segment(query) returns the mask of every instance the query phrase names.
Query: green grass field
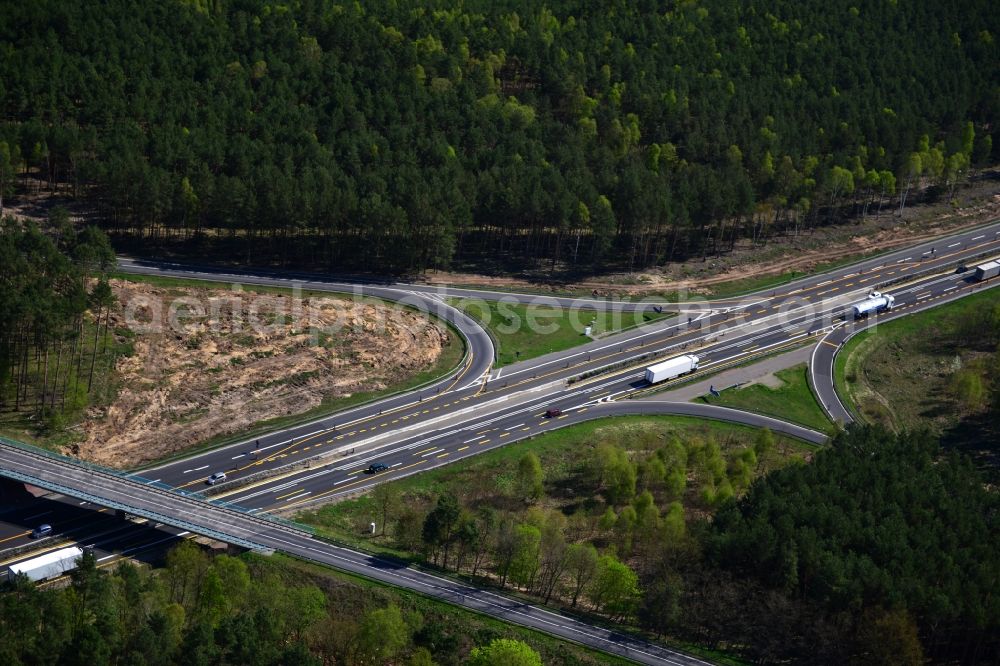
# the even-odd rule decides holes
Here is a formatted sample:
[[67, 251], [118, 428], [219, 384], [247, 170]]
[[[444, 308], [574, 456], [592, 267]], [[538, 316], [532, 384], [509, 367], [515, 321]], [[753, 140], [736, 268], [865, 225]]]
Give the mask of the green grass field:
[[[625, 330], [666, 317], [669, 313], [640, 313], [600, 312], [589, 309], [556, 308], [547, 306], [514, 304], [500, 301], [449, 299], [450, 303], [459, 308], [480, 322], [487, 328], [498, 347], [496, 365], [500, 367], [516, 362], [567, 349], [590, 341], [595, 337], [609, 332]], [[585, 335], [584, 326], [592, 325], [591, 338]]]
[[753, 412], [782, 419], [812, 428], [821, 432], [835, 433], [835, 426], [827, 417], [813, 395], [808, 383], [807, 368], [804, 363], [775, 373], [776, 377], [784, 383], [780, 388], [773, 388], [760, 384], [726, 390], [718, 397], [703, 396], [695, 399], [701, 402]]

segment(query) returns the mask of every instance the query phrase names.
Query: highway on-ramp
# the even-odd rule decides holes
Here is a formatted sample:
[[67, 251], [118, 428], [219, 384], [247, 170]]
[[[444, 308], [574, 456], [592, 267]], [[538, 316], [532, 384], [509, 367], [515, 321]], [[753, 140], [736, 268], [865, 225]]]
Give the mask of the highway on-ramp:
[[865, 330], [872, 330], [880, 323], [916, 313], [959, 299], [977, 291], [994, 288], [1000, 284], [1000, 279], [994, 278], [986, 282], [977, 282], [970, 270], [941, 281], [939, 288], [922, 292], [919, 298], [896, 307], [891, 311], [869, 321], [865, 321], [855, 325], [839, 326], [829, 331], [814, 348], [810, 364], [810, 377], [813, 390], [823, 409], [832, 420], [844, 425], [855, 421], [855, 417], [842, 401], [835, 387], [835, 365], [837, 357], [848, 340]]

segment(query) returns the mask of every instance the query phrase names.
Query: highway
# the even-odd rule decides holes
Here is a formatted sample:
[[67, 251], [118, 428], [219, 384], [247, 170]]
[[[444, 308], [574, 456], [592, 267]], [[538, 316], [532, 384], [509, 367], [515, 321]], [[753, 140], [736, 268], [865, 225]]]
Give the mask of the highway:
[[[901, 279], [905, 282], [888, 288], [897, 298], [896, 312], [905, 312], [912, 305], [964, 287], [966, 276], [953, 274], [954, 265], [964, 257], [1000, 250], [1000, 228], [967, 232], [968, 241], [950, 249], [923, 256], [911, 248], [894, 261], [890, 255], [868, 272], [842, 269], [839, 277], [799, 281], [765, 296], [750, 296], [735, 304], [692, 311], [690, 323], [683, 316], [489, 373], [489, 382], [457, 383], [452, 389], [404, 402], [403, 406], [374, 404], [361, 413], [349, 412], [256, 441], [245, 442], [137, 473], [146, 480], [197, 491], [208, 491], [203, 480], [214, 471], [226, 471], [229, 481], [211, 490], [256, 511], [283, 511], [352, 491], [385, 479], [415, 473], [595, 415], [594, 407], [602, 403], [601, 414], [632, 413], [628, 397], [643, 394], [642, 365], [679, 352], [697, 353], [702, 359], [700, 375], [791, 345], [809, 343], [832, 328], [848, 333], [856, 324], [842, 321], [847, 305], [863, 297], [870, 288]], [[626, 366], [569, 384], [568, 380], [617, 363]], [[387, 464], [391, 470], [376, 477], [363, 472], [372, 461]], [[548, 409], [561, 409], [563, 414], [555, 420], [543, 417]], [[681, 409], [678, 405], [660, 405], [663, 414]], [[754, 425], [756, 416], [747, 414], [744, 422]], [[904, 284], [916, 273], [924, 276], [909, 284]]]
[[[777, 420], [713, 406], [628, 399], [648, 395], [641, 368], [652, 362], [684, 351], [701, 357], [699, 376], [791, 346], [825, 339], [818, 347], [835, 348], [831, 331], [847, 336], [857, 325], [843, 319], [844, 311], [869, 290], [879, 286], [896, 296], [896, 309], [881, 320], [953, 298], [972, 289], [965, 274], [955, 274], [954, 265], [969, 258], [1000, 253], [1000, 224], [991, 225], [738, 299], [663, 305], [680, 309], [682, 315], [554, 354], [494, 371], [490, 338], [476, 322], [443, 303], [440, 290], [412, 285], [347, 285], [314, 278], [307, 282], [268, 276], [196, 271], [134, 263], [123, 265], [125, 271], [320, 290], [344, 291], [401, 301], [449, 320], [469, 340], [466, 360], [457, 372], [413, 394], [397, 395], [283, 431], [137, 472], [127, 479], [115, 477], [129, 492], [85, 484], [86, 477], [105, 473], [80, 467], [75, 487], [62, 486], [64, 492], [109, 506], [120, 505], [155, 520], [254, 548], [275, 548], [451, 600], [508, 619], [574, 640], [619, 654], [623, 639], [586, 625], [558, 633], [564, 618], [499, 596], [452, 583], [355, 552], [323, 545], [303, 534], [253, 516], [290, 511], [392, 478], [416, 473], [556, 428], [597, 417], [641, 413], [688, 414], [763, 426], [812, 442], [823, 442], [825, 435]], [[226, 471], [230, 479], [210, 490], [233, 509], [195, 501], [209, 491], [204, 479], [214, 471]], [[692, 663], [673, 653], [666, 657], [643, 644], [641, 651], [628, 656], [644, 663]], [[390, 471], [372, 476], [364, 470], [374, 461], [387, 463]], [[9, 475], [15, 462], [6, 446], [0, 463]], [[172, 501], [197, 502], [199, 509], [187, 504], [179, 510]], [[171, 504], [142, 505], [168, 496]], [[627, 304], [639, 312], [651, 303]], [[560, 409], [561, 415], [545, 418], [549, 409]], [[535, 296], [521, 296], [519, 302], [532, 302]], [[18, 478], [31, 476], [23, 466]], [[173, 489], [193, 494], [180, 497]], [[70, 474], [61, 464], [58, 474]]]

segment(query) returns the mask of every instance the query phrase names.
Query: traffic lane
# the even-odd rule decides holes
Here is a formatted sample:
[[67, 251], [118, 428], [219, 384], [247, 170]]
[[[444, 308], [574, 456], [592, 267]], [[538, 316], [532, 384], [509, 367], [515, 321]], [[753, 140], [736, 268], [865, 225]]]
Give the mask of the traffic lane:
[[790, 296], [820, 286], [834, 285], [837, 281], [854, 276], [868, 276], [879, 270], [884, 269], [883, 277], [890, 279], [909, 267], [920, 270], [942, 267], [966, 257], [973, 256], [1000, 245], [1000, 223], [993, 221], [986, 224], [954, 234], [941, 237], [828, 271], [803, 277], [776, 288], [760, 290], [737, 298], [712, 301], [712, 303], [739, 302], [754, 297], [766, 297], [769, 293], [778, 298]]
[[[662, 341], [663, 336], [685, 335], [689, 331], [677, 331], [682, 326], [676, 325], [662, 327], [657, 331], [650, 333], [641, 332], [626, 340], [622, 340], [617, 349], [619, 353], [623, 353], [627, 350], [640, 349], [648, 344], [655, 344]], [[569, 360], [562, 361], [562, 357], [570, 360], [573, 356], [580, 360], [586, 352], [588, 362], [592, 357], [592, 353], [585, 351], [568, 351], [560, 357], [552, 358], [539, 362], [543, 364], [556, 365], [556, 370], [542, 375], [558, 373], [561, 369], [568, 369], [573, 361]], [[216, 467], [222, 466], [220, 471], [232, 470], [237, 472], [243, 462], [231, 463], [230, 461], [248, 457], [253, 458], [258, 454], [257, 450], [253, 452], [242, 451], [228, 458], [220, 457], [213, 461]], [[521, 375], [526, 375], [527, 371], [532, 371], [532, 379], [537, 379], [538, 371], [531, 368], [518, 368], [509, 370], [507, 375], [503, 379], [505, 389], [512, 378]], [[295, 440], [301, 437], [323, 436], [324, 432], [303, 432], [299, 430], [294, 437], [278, 444], [296, 444]], [[179, 471], [181, 475], [202, 470], [207, 476], [212, 468], [201, 465], [194, 467], [188, 467]], [[191, 485], [188, 477], [176, 476], [167, 480], [175, 484]], [[602, 341], [597, 343], [602, 350], [608, 348], [615, 349], [615, 342]], [[264, 442], [263, 448], [268, 449], [276, 443], [270, 442]], [[600, 358], [610, 358], [614, 356], [612, 352]], [[281, 458], [286, 456], [286, 452], [282, 451], [278, 454]], [[482, 387], [487, 390], [490, 386], [486, 384]], [[584, 364], [579, 362], [574, 366], [581, 366]], [[762, 310], [758, 313], [764, 313], [768, 310]], [[492, 385], [499, 381], [499, 376]], [[258, 466], [258, 461], [253, 462]]]
[[[642, 401], [600, 402], [600, 395], [588, 392], [584, 395], [558, 399], [505, 413], [488, 420], [419, 440], [403, 442], [394, 450], [315, 467], [298, 475], [235, 492], [225, 497], [226, 501], [263, 513], [293, 511], [362, 491], [376, 484], [404, 478], [566, 426], [608, 416], [663, 414], [696, 416], [739, 423], [755, 427], [764, 427], [817, 444], [826, 441], [827, 435], [770, 417], [715, 406], [661, 401]], [[648, 386], [640, 375], [615, 380], [635, 391]], [[366, 469], [377, 462], [388, 467], [384, 472], [370, 473]], [[546, 411], [559, 410], [553, 416], [546, 416]], [[604, 387], [596, 386], [591, 391], [598, 391]]]
[[[67, 496], [51, 495], [49, 496], [33, 497], [31, 502], [5, 513], [0, 518], [0, 551], [12, 548], [21, 547], [35, 543], [48, 543], [53, 539], [74, 535], [86, 527], [89, 522], [95, 519], [95, 511], [103, 508]], [[36, 541], [31, 538], [31, 532], [41, 524], [50, 524], [53, 528], [52, 537], [41, 541]], [[103, 521], [111, 520], [111, 515], [105, 511], [102, 517]]]
[[[366, 452], [357, 458], [328, 466], [327, 471], [310, 470], [288, 475], [254, 487], [267, 489], [268, 483], [274, 483], [274, 504], [263, 503], [264, 490], [252, 493], [254, 510], [266, 510], [271, 506], [280, 506], [284, 503], [311, 503], [323, 498], [353, 492], [372, 483], [363, 474], [362, 463], [381, 462], [388, 465], [392, 476], [417, 472], [433, 467], [441, 459], [453, 456], [456, 445], [449, 448], [443, 445], [464, 444], [466, 449], [474, 445], [466, 441], [456, 442], [447, 441], [456, 431], [466, 433], [507, 417], [503, 411], [498, 410], [491, 421], [476, 420], [466, 427], [459, 426], [447, 432], [402, 439], [393, 444], [395, 450]], [[692, 376], [708, 374], [717, 370], [716, 365], [734, 362], [808, 337], [809, 325], [803, 325], [791, 333], [782, 321], [769, 328], [755, 331], [750, 335], [721, 340], [708, 347], [695, 350], [704, 361], [696, 375], [687, 376], [660, 386], [665, 387], [679, 381], [688, 381]], [[561, 393], [541, 396], [533, 403], [538, 418], [547, 407], [588, 408], [583, 403], [596, 402], [606, 397], [613, 398], [647, 389], [642, 368], [631, 367], [561, 389]], [[544, 419], [534, 423], [499, 423], [500, 426], [528, 431], [545, 429]], [[408, 461], [404, 452], [416, 446], [424, 446], [415, 453], [425, 460]], [[227, 496], [227, 500], [242, 502], [246, 500], [246, 490], [233, 496]], [[308, 476], [308, 483], [296, 484], [296, 474]], [[512, 431], [490, 434], [501, 439], [512, 436]], [[474, 446], [490, 444], [490, 439], [484, 435]], [[522, 414], [532, 409], [532, 403], [515, 411]], [[810, 315], [801, 319], [806, 324], [812, 319]]]
[[860, 326], [846, 325], [833, 330], [822, 339], [815, 350], [810, 365], [810, 376], [814, 391], [827, 415], [836, 422], [846, 424], [854, 421], [854, 416], [843, 403], [836, 389], [834, 375], [836, 358], [847, 341], [856, 334], [880, 323], [932, 308], [938, 305], [956, 300], [982, 289], [989, 289], [1000, 286], [1000, 278], [981, 283], [975, 282], [970, 274], [957, 274], [954, 280], [944, 282], [929, 290], [928, 295], [918, 294], [920, 298], [902, 303], [888, 313], [883, 313], [870, 321], [866, 321]]
[[[824, 313], [812, 311], [789, 324], [781, 320], [768, 327], [725, 338], [719, 331], [708, 335], [720, 336], [714, 344], [695, 350], [702, 359], [702, 366], [695, 374], [676, 381], [687, 381], [692, 376], [709, 374], [718, 370], [723, 364], [740, 362], [748, 357], [801, 340], [806, 340], [813, 329], [815, 318]], [[345, 462], [333, 467], [333, 472], [355, 467], [349, 476], [328, 476], [322, 472], [304, 472], [311, 482], [307, 485], [297, 485], [285, 476], [274, 482], [282, 494], [273, 496], [274, 504], [299, 502], [310, 503], [325, 497], [353, 492], [371, 483], [363, 476], [355, 476], [364, 471], [354, 462]], [[595, 400], [605, 396], [613, 398], [645, 390], [649, 387], [642, 379], [643, 369], [633, 367], [605, 376], [600, 376], [586, 384], [576, 384], [564, 390], [570, 392], [540, 397], [537, 405], [557, 405], [583, 392], [592, 392], [587, 400]], [[379, 461], [387, 464], [395, 475], [402, 472], [412, 473], [433, 467], [438, 458], [447, 458], [454, 453], [438, 444], [430, 445], [447, 434], [421, 438], [418, 442], [431, 447], [421, 452], [421, 457], [434, 459], [419, 460], [406, 464], [393, 457], [394, 451], [370, 452], [358, 460], [365, 462]], [[937, 288], [944, 289], [953, 276], [929, 276], [922, 281], [897, 292], [904, 303], [908, 295], [918, 294], [929, 288], [925, 284], [941, 283]], [[396, 449], [407, 450], [414, 439], [400, 441]], [[254, 504], [254, 509], [263, 510], [270, 506], [257, 500]], [[501, 433], [499, 437], [509, 437], [511, 433]], [[331, 484], [339, 487], [334, 491], [329, 490]], [[524, 429], [537, 428], [529, 423]], [[265, 493], [259, 492], [254, 497], [260, 497]], [[847, 306], [838, 306], [839, 311]], [[592, 393], [604, 388], [601, 393]]]
[[[636, 346], [630, 348], [627, 344], [616, 347], [613, 345], [605, 345], [605, 347], [612, 347], [611, 353], [601, 356], [595, 358], [588, 354], [585, 361], [578, 363], [574, 366], [568, 361], [559, 366], [550, 373], [534, 374], [529, 378], [533, 381], [544, 379], [547, 375], [573, 374], [564, 372], [572, 367], [579, 367], [584, 366], [591, 362], [598, 364], [602, 360], [614, 358], [616, 353], [628, 356], [630, 351], [641, 350], [645, 353], [648, 346], [656, 343], [665, 341], [664, 336], [668, 340], [671, 338], [675, 338], [674, 342], [678, 342], [687, 336], [694, 335], [702, 333], [701, 329], [693, 330], [686, 330], [678, 333], [671, 327], [667, 327], [653, 334], [640, 334], [635, 337], [636, 342]], [[304, 451], [308, 458], [310, 449], [317, 448], [308, 443], [296, 442], [290, 443], [299, 448], [290, 451], [285, 449], [293, 448], [290, 446], [280, 450], [277, 454], [267, 458], [267, 455], [262, 453], [268, 461], [281, 465], [291, 461], [284, 460], [296, 452]], [[360, 428], [355, 431], [347, 430], [346, 435], [340, 434], [326, 440], [326, 444], [334, 444], [334, 440], [340, 440], [349, 441], [351, 437], [357, 434], [364, 439], [370, 437], [371, 431], [377, 428]], [[511, 379], [511, 374], [503, 378], [503, 384], [498, 388], [505, 389], [511, 389], [523, 384], [530, 383], [528, 380], [521, 380]], [[497, 390], [497, 380], [493, 380], [492, 385], [483, 385], [483, 393], [495, 394]], [[422, 410], [418, 409], [413, 413], [402, 416], [405, 419], [413, 417], [419, 418], [421, 411], [424, 415], [430, 411], [426, 407]], [[193, 471], [197, 472], [200, 468], [204, 475], [210, 473], [209, 469], [203, 466], [190, 468], [181, 472]], [[381, 427], [386, 427], [390, 426], [399, 420], [394, 418], [390, 423], [382, 423], [377, 425]], [[322, 431], [319, 433], [309, 433], [310, 437], [316, 437], [321, 438], [326, 434]], [[244, 463], [238, 462], [231, 467], [226, 469], [237, 469]], [[662, 349], [651, 352], [656, 354], [663, 353], [667, 353], [668, 349]], [[716, 334], [711, 331], [706, 334], [702, 334], [702, 338], [710, 337]], [[237, 454], [231, 458], [239, 458], [247, 455], [245, 451], [241, 454]], [[756, 322], [742, 322], [741, 326], [752, 325]], [[254, 461], [251, 465], [256, 467], [260, 461]], [[220, 462], [228, 465], [230, 461], [224, 460]], [[516, 381], [512, 387], [509, 381]], [[721, 330], [717, 335], [725, 335]], [[918, 286], [910, 288], [913, 289], [921, 288]], [[289, 442], [280, 442], [283, 444], [289, 444]], [[806, 319], [810, 317], [815, 315], [808, 315]], [[740, 336], [735, 336], [738, 341]], [[271, 447], [266, 445], [264, 446], [269, 449]], [[316, 446], [322, 447], [322, 443]], [[446, 407], [449, 403], [444, 403]], [[758, 334], [757, 339], [761, 338]], [[439, 408], [435, 407], [435, 411]], [[253, 455], [257, 455], [255, 451]]]

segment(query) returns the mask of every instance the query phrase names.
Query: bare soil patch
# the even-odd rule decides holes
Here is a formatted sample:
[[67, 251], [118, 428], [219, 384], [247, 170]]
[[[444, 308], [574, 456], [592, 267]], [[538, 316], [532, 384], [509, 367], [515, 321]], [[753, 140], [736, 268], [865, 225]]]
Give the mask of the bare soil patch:
[[755, 245], [748, 239], [739, 240], [731, 252], [676, 263], [640, 272], [610, 274], [564, 282], [554, 281], [551, 274], [502, 276], [440, 271], [430, 271], [423, 277], [427, 283], [456, 286], [474, 285], [503, 290], [517, 290], [586, 293], [607, 297], [637, 297], [685, 290], [693, 294], [712, 295], [720, 285], [769, 276], [777, 276], [791, 271], [808, 272], [819, 266], [861, 255], [879, 253], [929, 240], [938, 236], [981, 224], [1000, 216], [1000, 168], [985, 172], [974, 182], [956, 192], [954, 201], [913, 205], [906, 209], [902, 217], [896, 216], [893, 206], [885, 205], [879, 216], [872, 215], [806, 231], [796, 235], [771, 237], [765, 245]]
[[[110, 323], [118, 339], [132, 339], [135, 354], [118, 359], [115, 370], [121, 387], [110, 406], [91, 409], [81, 426], [81, 439], [70, 451], [87, 460], [118, 467], [134, 466], [179, 452], [215, 436], [236, 433], [267, 419], [303, 413], [327, 401], [391, 387], [431, 367], [448, 344], [456, 344], [447, 330], [419, 313], [375, 301], [353, 301], [331, 297], [303, 297], [297, 311], [289, 294], [240, 292], [241, 306], [233, 306], [234, 291], [224, 288], [165, 287], [117, 280], [111, 282], [118, 302]], [[189, 306], [176, 308], [175, 325], [169, 325], [171, 304], [189, 298]]]

